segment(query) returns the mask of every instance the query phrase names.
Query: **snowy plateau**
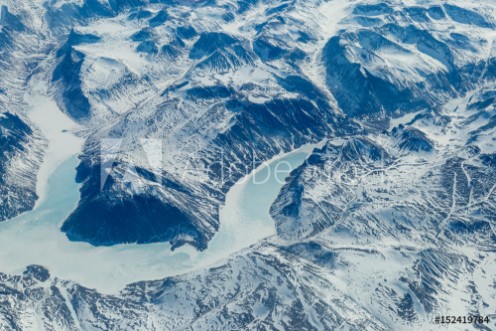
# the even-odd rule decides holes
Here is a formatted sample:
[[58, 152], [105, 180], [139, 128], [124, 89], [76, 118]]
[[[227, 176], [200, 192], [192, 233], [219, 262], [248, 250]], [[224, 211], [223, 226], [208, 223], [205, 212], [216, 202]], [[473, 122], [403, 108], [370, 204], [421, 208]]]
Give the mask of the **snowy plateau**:
[[[487, 0], [0, 0], [0, 331], [259, 330], [496, 330], [496, 2]], [[435, 324], [437, 316], [484, 316], [489, 323]]]

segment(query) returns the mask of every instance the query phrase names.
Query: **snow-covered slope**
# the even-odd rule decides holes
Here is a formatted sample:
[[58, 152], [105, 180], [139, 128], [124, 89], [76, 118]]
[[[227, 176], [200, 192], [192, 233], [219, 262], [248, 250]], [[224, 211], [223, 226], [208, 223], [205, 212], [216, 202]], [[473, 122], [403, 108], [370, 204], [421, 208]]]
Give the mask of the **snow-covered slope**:
[[32, 170], [38, 168], [41, 157], [41, 149], [35, 146], [37, 138], [29, 126], [20, 118], [16, 115], [6, 112], [0, 114], [0, 145], [2, 152], [0, 159], [0, 192], [2, 199], [0, 206], [0, 222], [14, 217], [23, 212], [33, 208], [37, 199], [36, 190], [36, 173]]
[[[199, 1], [94, 0], [48, 1], [7, 1], [1, 12], [0, 147], [1, 218], [10, 218], [33, 207], [49, 169], [40, 165], [50, 154], [50, 140], [67, 138], [72, 148], [51, 148], [67, 156], [78, 152], [81, 142], [72, 135], [77, 121], [77, 134], [85, 139], [77, 172], [82, 194], [78, 206], [60, 227], [70, 240], [86, 242], [96, 246], [171, 242], [173, 249], [188, 244], [205, 251], [219, 228], [219, 210], [232, 186], [267, 159], [309, 143], [328, 141], [291, 174], [271, 209], [278, 234], [208, 268], [183, 275], [129, 285], [118, 294], [106, 295], [52, 275], [41, 266], [30, 266], [23, 275], [0, 275], [0, 327], [9, 330], [199, 330], [252, 329], [269, 330], [436, 330], [433, 318], [439, 315], [490, 315], [491, 325], [453, 325], [453, 329], [495, 328], [495, 168], [495, 6], [492, 1], [344, 0], [277, 1], [237, 0]], [[51, 111], [63, 110], [63, 126], [51, 127], [46, 119], [28, 115], [36, 87], [40, 87]], [[45, 164], [57, 164], [56, 156]]]
[[[72, 30], [63, 46], [57, 52], [57, 63], [52, 79], [61, 94], [59, 98], [67, 113], [79, 122], [92, 128], [78, 172], [78, 180], [83, 183], [81, 203], [61, 229], [73, 240], [87, 241], [95, 245], [171, 241], [174, 247], [189, 243], [203, 250], [218, 228], [218, 211], [230, 187], [259, 164], [284, 151], [288, 151], [307, 143], [314, 143], [350, 127], [332, 104], [332, 97], [312, 83], [309, 77], [303, 76], [297, 64], [308, 56], [302, 49], [309, 42], [299, 41], [301, 31], [282, 32], [289, 23], [260, 26], [250, 18], [261, 11], [260, 24], [264, 25], [282, 15], [304, 27], [303, 20], [294, 17], [302, 4], [294, 4], [280, 12], [275, 4], [261, 3], [239, 12], [236, 18], [224, 17], [236, 12], [235, 4], [205, 3], [183, 3], [174, 5], [141, 7], [99, 19]], [[142, 138], [157, 141], [154, 154], [143, 157]], [[116, 159], [112, 148], [107, 151], [105, 138], [119, 139], [120, 153]], [[287, 43], [284, 50], [268, 42], [276, 36]], [[105, 170], [106, 183], [101, 190], [101, 167], [114, 166]], [[152, 166], [149, 159], [159, 160], [161, 167]], [[309, 4], [311, 10], [321, 4]], [[310, 31], [318, 39], [320, 34]]]
[[[421, 112], [406, 125], [401, 125], [383, 133], [329, 141], [325, 147], [314, 152], [305, 165], [294, 171], [271, 210], [280, 236], [288, 242], [317, 242], [343, 251], [342, 256], [346, 262], [342, 279], [355, 294], [355, 298], [383, 317], [388, 316], [393, 320], [399, 317], [405, 322], [422, 321], [436, 315], [492, 315], [494, 310], [495, 292], [486, 285], [494, 281], [496, 235], [494, 228], [496, 206], [494, 158], [496, 154], [490, 117], [481, 115], [494, 112], [494, 104], [487, 101], [495, 85], [490, 85], [445, 105], [440, 112], [430, 111]], [[407, 312], [401, 312], [407, 299], [410, 303]]]
[[35, 31], [41, 18], [37, 16], [37, 12], [27, 4], [8, 1], [2, 1], [0, 9], [0, 151], [0, 221], [4, 221], [33, 208], [38, 197], [36, 192], [37, 170], [39, 169], [46, 143], [36, 127], [31, 124], [26, 116], [27, 105], [24, 101], [25, 81], [35, 66], [37, 53], [32, 46], [36, 47], [38, 35]]
[[[468, 92], [482, 82], [494, 79], [492, 6], [484, 1], [476, 10], [433, 1], [424, 9], [411, 2], [361, 3], [347, 6], [343, 3], [312, 1], [275, 3], [205, 2], [106, 8], [87, 3], [82, 7], [70, 7], [78, 12], [76, 24], [57, 53], [52, 79], [59, 94], [59, 100], [70, 116], [92, 128], [78, 172], [78, 180], [83, 183], [81, 203], [61, 229], [73, 240], [82, 240], [98, 245], [138, 242], [172, 241], [174, 248], [188, 242], [204, 250], [218, 227], [218, 210], [224, 199], [225, 192], [244, 174], [255, 168], [249, 160], [267, 160], [282, 150], [286, 151], [308, 142], [315, 142], [327, 137], [345, 135], [358, 129], [338, 113], [360, 118], [368, 125], [387, 128], [390, 119], [427, 108], [437, 109], [450, 99]], [[143, 159], [142, 138], [161, 140], [154, 154]], [[106, 138], [122, 139], [118, 158], [101, 143]], [[108, 163], [115, 166], [105, 171], [107, 185], [101, 190], [101, 167]], [[160, 170], [150, 164], [150, 158], [163, 161]], [[196, 209], [186, 208], [194, 199]]]
[[373, 124], [386, 127], [390, 118], [418, 109], [438, 107], [451, 99], [472, 89], [485, 80], [494, 80], [494, 20], [494, 8], [490, 2], [463, 2], [463, 5], [438, 1], [430, 1], [420, 4], [414, 1], [389, 1], [385, 2], [360, 2], [354, 8], [351, 15], [343, 22], [341, 32], [330, 39], [323, 50], [323, 61], [327, 68], [325, 81], [329, 89], [335, 97], [341, 109], [347, 114], [365, 118]]

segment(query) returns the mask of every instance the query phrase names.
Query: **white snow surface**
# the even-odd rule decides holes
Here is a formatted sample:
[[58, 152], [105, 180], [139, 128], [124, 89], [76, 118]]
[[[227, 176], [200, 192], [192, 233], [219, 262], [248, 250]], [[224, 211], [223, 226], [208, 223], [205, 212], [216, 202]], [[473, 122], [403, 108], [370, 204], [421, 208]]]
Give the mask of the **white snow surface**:
[[[199, 252], [193, 247], [183, 247], [172, 252], [168, 243], [141, 245], [132, 244], [109, 247], [95, 247], [86, 243], [72, 242], [58, 229], [79, 200], [78, 186], [74, 180], [77, 161], [75, 157], [64, 159], [71, 152], [71, 148], [63, 150], [64, 145], [53, 144], [57, 147], [53, 149], [43, 174], [50, 173], [45, 198], [36, 209], [8, 222], [0, 223], [0, 263], [3, 272], [16, 273], [22, 272], [29, 264], [39, 264], [47, 267], [54, 276], [63, 279], [69, 279], [89, 288], [96, 288], [99, 292], [113, 294], [117, 293], [130, 283], [145, 280], [152, 280], [185, 273], [204, 268], [260, 241], [275, 234], [274, 224], [269, 214], [269, 209], [290, 170], [300, 165], [315, 146], [306, 146], [287, 154], [279, 155], [269, 162], [262, 164], [256, 171], [244, 178], [229, 191], [220, 215], [221, 228], [204, 252]], [[53, 137], [57, 137], [59, 128], [51, 127], [46, 123]], [[77, 137], [69, 138], [64, 139], [78, 141]]]
[[53, 98], [49, 95], [47, 84], [40, 80], [33, 79], [31, 82], [31, 87], [25, 95], [25, 101], [28, 105], [28, 117], [41, 132], [43, 136], [47, 141], [47, 146], [42, 163], [37, 176], [37, 184], [36, 191], [39, 198], [36, 205], [37, 207], [45, 200], [47, 191], [47, 186], [49, 179], [61, 164], [69, 158], [81, 152], [84, 141], [84, 139], [76, 136], [73, 132], [78, 129], [78, 125], [71, 120], [67, 115], [62, 112]]
[[[266, 185], [255, 185], [253, 179], [263, 177], [278, 164], [288, 161], [294, 169], [310, 151], [311, 146], [271, 159], [269, 168], [262, 166], [253, 174], [243, 179], [230, 190], [220, 216], [220, 230], [203, 253], [186, 246], [171, 253], [169, 244], [121, 245], [110, 247], [94, 247], [85, 243], [69, 242], [59, 227], [77, 204], [79, 186], [75, 182], [76, 154], [80, 153], [82, 140], [73, 134], [80, 129], [61, 112], [51, 95], [46, 78], [34, 76], [23, 99], [29, 105], [28, 116], [46, 139], [48, 146], [38, 178], [37, 191], [41, 198], [35, 210], [0, 225], [0, 271], [19, 275], [30, 264], [45, 265], [55, 277], [71, 280], [104, 293], [115, 294], [128, 283], [190, 273], [194, 277], [208, 274], [207, 266], [228, 264], [225, 259], [237, 252], [245, 257], [259, 248], [256, 244], [268, 237], [262, 252], [278, 261], [280, 254], [273, 246], [291, 244], [273, 237], [276, 231], [268, 210], [282, 185], [274, 176]], [[341, 297], [349, 298], [366, 313], [382, 319], [394, 330], [407, 330], [411, 325], [390, 322], [398, 316], [388, 304], [400, 300], [402, 295], [410, 294], [422, 324], [420, 329], [431, 330], [430, 318], [415, 294], [400, 277], [420, 282], [424, 276], [415, 268], [418, 262], [424, 262], [431, 273], [437, 273], [439, 267], [448, 274], [439, 275], [438, 313], [463, 314], [470, 310], [471, 299], [491, 304], [479, 311], [494, 312], [494, 253], [481, 251], [469, 245], [450, 246], [451, 252], [424, 253], [435, 247], [424, 228], [431, 226], [426, 220], [437, 215], [424, 215], [420, 218], [409, 218], [403, 222], [415, 230], [410, 237], [393, 227], [391, 222], [379, 223], [376, 218], [391, 220], [392, 213], [371, 203], [363, 218], [353, 217], [299, 243], [317, 242], [338, 256], [335, 265], [320, 269], [316, 263], [298, 264], [298, 258], [291, 256], [294, 265], [289, 270], [300, 276], [307, 270], [315, 271], [336, 289], [320, 288], [318, 282], [304, 278], [295, 280], [299, 285], [307, 281], [319, 289], [320, 298], [329, 302]], [[127, 13], [111, 19], [97, 20], [77, 29], [103, 37], [100, 43], [75, 46], [87, 56], [83, 66], [81, 87], [89, 97], [94, 115], [92, 126], [118, 122], [123, 114], [143, 118], [155, 115], [156, 95], [186, 75], [193, 65], [183, 53], [170, 66], [164, 66], [152, 55], [138, 54], [128, 38], [143, 27], [143, 23], [127, 22]], [[483, 116], [470, 121], [479, 112], [466, 110], [473, 93], [451, 100], [441, 111], [451, 122], [443, 126], [434, 124], [442, 116], [434, 114], [432, 119], [418, 120], [413, 127], [422, 130], [439, 151], [435, 155], [417, 154], [401, 157], [402, 162], [389, 169], [391, 180], [387, 185], [396, 194], [387, 195], [379, 184], [381, 169], [364, 173], [362, 178], [370, 180], [355, 183], [348, 196], [335, 190], [335, 180], [314, 182], [309, 177], [303, 198], [318, 202], [334, 202], [352, 213], [354, 209], [346, 207], [357, 201], [357, 205], [385, 200], [392, 204], [422, 203], [426, 197], [424, 184], [432, 167], [444, 163], [447, 157], [468, 152], [461, 150], [475, 131], [492, 122]], [[358, 1], [333, 1], [299, 2], [283, 17], [298, 20], [318, 40], [313, 44], [297, 44], [313, 55], [300, 67], [310, 81], [327, 92], [320, 51], [329, 38], [343, 29], [350, 31], [363, 28], [352, 22], [342, 22]], [[425, 79], [424, 73], [433, 74], [447, 70], [445, 64], [410, 45], [402, 45], [408, 50], [400, 52], [384, 46], [362, 64], [368, 71], [403, 86]], [[275, 85], [273, 75], [292, 69], [278, 59], [269, 66], [257, 63], [213, 75], [200, 71], [191, 76], [195, 83], [204, 86], [220, 82], [237, 87], [251, 81], [274, 88], [256, 90], [248, 96], [254, 102], [263, 102], [275, 96], [292, 94]], [[496, 37], [495, 29], [480, 29], [471, 24], [459, 24], [449, 17], [428, 27], [439, 40], [453, 33], [468, 36], [473, 49], [455, 52], [455, 64], [460, 65], [491, 57]], [[255, 25], [266, 21], [267, 4], [262, 3], [231, 23], [222, 25], [215, 20], [216, 13], [203, 11], [206, 7], [192, 12], [189, 22], [200, 31], [213, 30], [228, 32], [242, 39], [253, 38]], [[196, 122], [204, 109], [191, 108], [186, 121], [172, 109], [160, 125], [170, 124], [170, 155], [181, 156], [179, 136], [173, 135], [177, 127]], [[203, 137], [185, 137], [187, 153], [208, 141], [214, 133], [227, 129], [232, 115], [220, 114], [218, 120]], [[469, 195], [466, 209], [457, 210], [455, 201], [446, 208], [450, 215], [438, 225], [442, 229], [454, 211], [462, 220], [472, 207], [473, 192], [456, 194], [457, 178], [449, 173], [454, 182], [452, 201]], [[485, 153], [495, 153], [494, 129], [490, 125], [476, 136], [476, 145]], [[495, 13], [491, 1], [460, 1], [460, 6], [473, 8], [488, 17]], [[126, 85], [110, 96], [95, 93], [102, 86], [109, 89], [126, 77], [133, 77], [133, 85]], [[422, 3], [433, 5], [446, 1], [388, 1], [395, 8]], [[390, 128], [410, 121], [418, 114], [432, 114], [428, 110], [403, 116], [393, 121]], [[159, 126], [133, 127], [135, 134], [153, 135]], [[170, 42], [169, 27], [158, 27], [159, 43]], [[360, 62], [358, 55], [361, 45], [350, 43], [347, 56]], [[374, 135], [375, 141], [388, 151], [395, 141]], [[293, 28], [274, 31], [281, 39], [297, 32], [296, 23]], [[495, 185], [479, 202], [494, 204]], [[365, 317], [345, 307], [341, 315], [351, 318]], [[474, 282], [477, 286], [478, 297], [473, 299], [468, 289]], [[41, 324], [33, 312], [33, 321], [27, 321], [36, 330]], [[288, 296], [293, 294], [279, 286], [278, 293]], [[257, 311], [262, 315], [266, 307], [257, 303]], [[464, 256], [467, 260], [451, 258], [452, 253]], [[171, 165], [170, 172], [180, 169], [183, 165]], [[152, 84], [145, 83], [143, 77], [151, 77]], [[461, 279], [450, 277], [454, 269]], [[178, 15], [181, 10], [171, 10], [171, 16]], [[471, 269], [471, 261], [482, 262]], [[53, 4], [59, 6], [68, 1], [58, 1]], [[465, 165], [478, 166], [469, 160]], [[251, 278], [244, 286], [259, 285], [250, 283]], [[235, 269], [245, 266], [233, 264]], [[441, 199], [432, 199], [434, 205]], [[229, 279], [224, 285], [233, 285]]]

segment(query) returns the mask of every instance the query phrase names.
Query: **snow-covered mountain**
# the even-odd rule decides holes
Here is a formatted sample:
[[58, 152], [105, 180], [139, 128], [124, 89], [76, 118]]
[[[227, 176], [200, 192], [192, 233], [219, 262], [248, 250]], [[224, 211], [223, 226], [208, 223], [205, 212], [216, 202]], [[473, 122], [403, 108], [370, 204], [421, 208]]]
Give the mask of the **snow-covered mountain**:
[[59, 277], [43, 266], [30, 265], [22, 275], [0, 273], [0, 330], [395, 330], [437, 330], [433, 320], [438, 315], [489, 316], [492, 324], [453, 325], [453, 328], [495, 329], [496, 281], [495, 105], [496, 69], [496, 7], [492, 1], [344, 0], [275, 1], [221, 0], [211, 1], [153, 0], [3, 0], [0, 15], [0, 193], [0, 221], [17, 222], [16, 216], [41, 204], [48, 179], [65, 159], [76, 153], [80, 158], [76, 179], [81, 184], [80, 201], [59, 227], [69, 240], [99, 246], [170, 242], [172, 250], [189, 245], [206, 252], [220, 227], [220, 210], [234, 185], [264, 162], [306, 144], [323, 142], [288, 179], [270, 210], [278, 234], [241, 251], [211, 267], [155, 281], [143, 280], [111, 295]]
[[2, 198], [2, 203], [0, 206], [0, 220], [4, 221], [33, 208], [38, 197], [36, 194], [36, 171], [32, 171], [38, 169], [42, 154], [40, 138], [22, 119], [15, 115], [8, 112], [0, 113], [0, 145], [2, 149], [2, 154], [0, 158], [0, 190]]
[[[356, 292], [354, 297], [382, 317], [390, 315], [393, 320], [399, 316], [405, 322], [421, 321], [431, 314], [493, 315], [496, 294], [493, 287], [486, 285], [494, 283], [496, 233], [494, 232], [495, 204], [494, 132], [489, 119], [476, 121], [474, 117], [479, 117], [481, 109], [495, 109], [486, 103], [487, 94], [483, 91], [451, 102], [438, 113], [429, 110], [419, 113], [405, 126], [401, 125], [383, 133], [329, 141], [325, 147], [315, 151], [306, 164], [293, 172], [271, 210], [277, 226], [278, 235], [289, 242], [316, 242], [339, 250], [348, 274], [341, 280]], [[404, 312], [406, 301], [410, 302]]]
[[[52, 80], [58, 88], [60, 102], [71, 117], [94, 128], [99, 127], [89, 136], [77, 178], [83, 183], [81, 203], [62, 228], [70, 238], [100, 245], [133, 242], [171, 241], [175, 247], [188, 242], [204, 250], [218, 227], [218, 206], [222, 204], [225, 192], [244, 174], [254, 169], [248, 160], [267, 160], [282, 150], [287, 151], [303, 144], [357, 131], [339, 113], [365, 119], [365, 125], [387, 127], [389, 118], [427, 108], [435, 108], [486, 80], [493, 80], [494, 70], [491, 63], [493, 27], [490, 20], [491, 6], [480, 13], [448, 4], [441, 6], [434, 3], [426, 9], [398, 4], [363, 4], [341, 8], [328, 2], [267, 3], [250, 4], [247, 9], [238, 3], [185, 3], [161, 6], [150, 5], [126, 10], [121, 7], [63, 5], [54, 15], [59, 15], [72, 7], [81, 26], [73, 27], [62, 47], [57, 51]], [[124, 139], [121, 153], [109, 175], [109, 185], [100, 191], [102, 161], [106, 163], [113, 153], [102, 150], [101, 140], [108, 137]], [[162, 140], [165, 166], [159, 174], [142, 156], [141, 138]], [[129, 171], [149, 189], [138, 193], [125, 187]], [[343, 20], [328, 26], [334, 15], [341, 15]], [[230, 169], [236, 163], [246, 165], [245, 169]], [[209, 164], [220, 162], [220, 169], [210, 169]], [[234, 174], [229, 178], [220, 178], [226, 170]], [[196, 202], [194, 211], [187, 207], [192, 199]], [[194, 169], [194, 176], [184, 176], [190, 169]], [[307, 12], [316, 12], [310, 21]]]
[[[258, 165], [253, 163], [254, 158], [260, 163], [283, 151], [289, 151], [306, 143], [317, 142], [349, 126], [332, 103], [330, 94], [320, 90], [300, 69], [297, 63], [308, 57], [302, 49], [308, 42], [300, 40], [301, 31], [289, 31], [287, 36], [279, 36], [282, 26], [274, 29], [260, 26], [247, 17], [262, 9], [263, 14], [259, 24], [267, 24], [280, 15], [296, 21], [292, 14], [300, 12], [297, 4], [279, 12], [274, 4], [260, 4], [247, 11], [237, 4], [187, 3], [141, 6], [123, 11], [115, 9], [109, 14], [101, 8], [88, 5], [94, 12], [88, 17], [104, 17], [73, 28], [63, 45], [57, 52], [52, 80], [59, 93], [58, 98], [68, 114], [84, 125], [95, 128], [88, 138], [77, 179], [83, 183], [81, 202], [61, 229], [72, 239], [103, 245], [133, 242], [171, 241], [174, 248], [188, 242], [203, 250], [218, 228], [218, 211], [229, 188]], [[107, 185], [100, 189], [102, 163], [108, 162], [115, 154], [102, 148], [101, 141], [106, 138], [123, 139], [120, 154], [107, 174]], [[161, 139], [161, 155], [142, 158], [143, 148], [139, 140], [143, 139]], [[130, 176], [144, 183], [145, 189], [138, 192], [127, 188]], [[274, 38], [272, 29], [285, 44], [286, 50], [268, 42], [269, 38]], [[148, 159], [156, 157], [164, 160], [161, 169], [151, 169]], [[85, 23], [86, 8], [77, 8]], [[314, 32], [314, 38], [322, 38]]]

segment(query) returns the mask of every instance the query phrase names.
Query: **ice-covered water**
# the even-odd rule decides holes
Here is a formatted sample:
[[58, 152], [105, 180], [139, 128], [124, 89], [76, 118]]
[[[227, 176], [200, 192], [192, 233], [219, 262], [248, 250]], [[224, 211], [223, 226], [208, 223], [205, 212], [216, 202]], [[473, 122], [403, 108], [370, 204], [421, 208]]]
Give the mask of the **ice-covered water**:
[[225, 206], [221, 210], [221, 228], [205, 252], [197, 252], [193, 247], [184, 247], [172, 252], [169, 244], [163, 243], [144, 245], [129, 244], [110, 247], [94, 247], [89, 244], [69, 241], [59, 229], [67, 215], [75, 208], [79, 198], [79, 185], [74, 181], [77, 158], [73, 157], [62, 164], [48, 179], [45, 199], [35, 210], [24, 214], [16, 219], [0, 224], [0, 268], [2, 272], [21, 273], [29, 264], [39, 264], [47, 267], [54, 276], [75, 281], [90, 288], [95, 288], [104, 293], [115, 293], [127, 284], [135, 281], [156, 279], [184, 273], [208, 266], [275, 233], [275, 227], [268, 211], [290, 170], [301, 164], [313, 147], [308, 146], [285, 155], [278, 156], [238, 183], [228, 193]]

